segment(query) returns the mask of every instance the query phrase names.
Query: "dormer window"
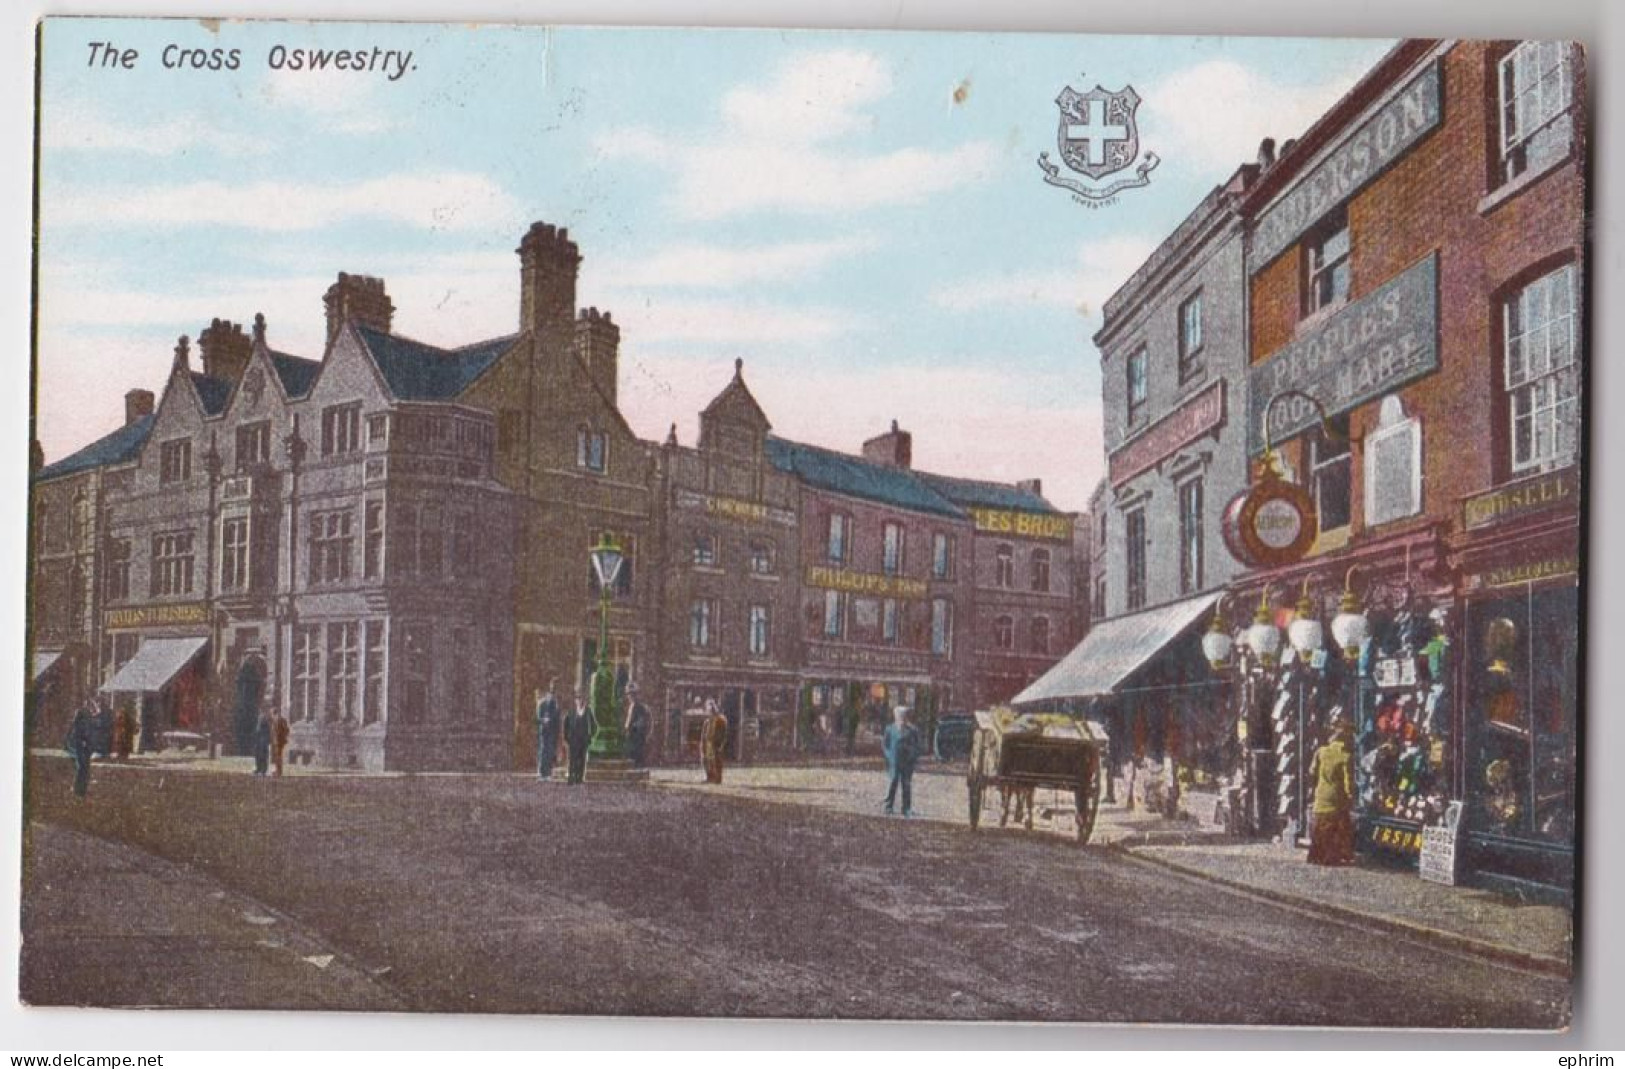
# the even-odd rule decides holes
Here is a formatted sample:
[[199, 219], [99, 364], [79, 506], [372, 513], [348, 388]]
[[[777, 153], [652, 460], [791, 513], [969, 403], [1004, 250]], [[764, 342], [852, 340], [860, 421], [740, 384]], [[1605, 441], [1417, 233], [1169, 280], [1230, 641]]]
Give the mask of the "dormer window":
[[160, 481], [164, 486], [188, 481], [191, 474], [191, 464], [192, 456], [190, 439], [183, 438], [164, 442], [160, 448]]

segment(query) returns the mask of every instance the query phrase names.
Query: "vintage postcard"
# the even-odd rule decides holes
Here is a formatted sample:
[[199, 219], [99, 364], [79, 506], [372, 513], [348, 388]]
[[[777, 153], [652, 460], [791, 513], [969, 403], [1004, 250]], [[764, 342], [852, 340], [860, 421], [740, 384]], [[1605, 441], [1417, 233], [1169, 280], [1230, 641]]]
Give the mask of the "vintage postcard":
[[1556, 40], [1207, 38], [48, 18], [38, 28], [36, 343], [31, 467], [21, 997], [28, 1005], [1561, 1030], [1571, 1020], [1587, 347], [1587, 65], [1581, 46]]

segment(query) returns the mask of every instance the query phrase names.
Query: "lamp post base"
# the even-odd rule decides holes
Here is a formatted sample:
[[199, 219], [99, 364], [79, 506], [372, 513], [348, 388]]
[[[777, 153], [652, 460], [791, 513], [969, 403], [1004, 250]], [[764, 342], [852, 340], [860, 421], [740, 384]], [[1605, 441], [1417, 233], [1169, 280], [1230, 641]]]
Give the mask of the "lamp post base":
[[602, 783], [631, 784], [640, 784], [648, 782], [650, 775], [648, 768], [636, 768], [630, 759], [617, 757], [601, 758], [595, 756], [589, 760], [586, 771], [585, 782], [589, 784]]

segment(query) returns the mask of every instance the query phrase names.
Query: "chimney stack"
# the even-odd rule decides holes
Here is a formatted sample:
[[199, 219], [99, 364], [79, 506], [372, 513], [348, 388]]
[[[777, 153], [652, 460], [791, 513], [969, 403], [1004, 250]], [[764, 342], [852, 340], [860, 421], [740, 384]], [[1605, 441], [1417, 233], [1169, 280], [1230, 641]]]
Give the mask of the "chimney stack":
[[209, 326], [199, 333], [198, 340], [205, 375], [231, 382], [241, 381], [253, 344], [241, 325], [219, 318], [214, 318]]
[[1042, 481], [1040, 478], [1020, 479], [1016, 484], [1018, 489], [1032, 494], [1039, 497], [1043, 497], [1042, 490]]
[[912, 461], [912, 433], [900, 429], [897, 420], [892, 420], [889, 432], [863, 442], [862, 453], [865, 460], [891, 467], [910, 469]]
[[612, 404], [617, 404], [618, 354], [620, 331], [607, 311], [601, 313], [595, 306], [581, 311], [575, 322], [575, 341], [576, 351], [586, 365], [592, 379]]
[[576, 289], [581, 258], [578, 247], [569, 237], [567, 229], [536, 221], [528, 229], [516, 251], [521, 260], [521, 292], [520, 329], [540, 338], [547, 335], [562, 348], [571, 344], [571, 333], [576, 317]]
[[324, 295], [327, 325], [327, 346], [331, 347], [346, 319], [384, 333], [390, 333], [395, 307], [387, 294], [383, 279], [340, 272], [336, 282], [330, 286]]
[[129, 390], [125, 396], [125, 425], [128, 426], [153, 413], [155, 406], [155, 396], [152, 391], [138, 388]]

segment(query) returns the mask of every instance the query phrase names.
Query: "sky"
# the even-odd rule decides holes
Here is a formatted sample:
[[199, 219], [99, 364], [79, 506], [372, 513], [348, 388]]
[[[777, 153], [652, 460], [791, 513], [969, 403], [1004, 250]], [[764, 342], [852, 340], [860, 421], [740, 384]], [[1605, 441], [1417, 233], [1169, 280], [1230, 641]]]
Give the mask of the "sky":
[[[695, 441], [699, 409], [728, 383], [737, 357], [777, 434], [851, 452], [895, 420], [913, 433], [916, 467], [1002, 481], [1039, 477], [1054, 505], [1081, 510], [1103, 470], [1098, 353], [1092, 343], [1103, 303], [1209, 190], [1255, 156], [1261, 137], [1296, 137], [1392, 45], [1392, 41], [760, 30], [648, 30], [400, 24], [57, 19], [45, 23], [41, 73], [37, 435], [50, 462], [119, 426], [128, 388], [162, 389], [176, 342], [218, 316], [246, 324], [263, 311], [273, 347], [319, 359], [324, 337], [322, 294], [340, 270], [382, 277], [396, 306], [396, 332], [450, 347], [518, 329], [518, 239], [533, 219], [567, 226], [584, 256], [577, 303], [610, 310], [622, 327], [620, 405], [641, 436]], [[1161, 158], [1149, 184], [1092, 209], [1042, 180], [1037, 154], [1056, 156], [1057, 93], [1096, 86], [1137, 89], [1140, 148]], [[379, 51], [372, 71], [276, 70], [271, 61], [308, 48]], [[187, 49], [238, 51], [236, 69], [172, 69], [163, 61]], [[104, 64], [94, 41], [137, 52], [129, 67]]]

